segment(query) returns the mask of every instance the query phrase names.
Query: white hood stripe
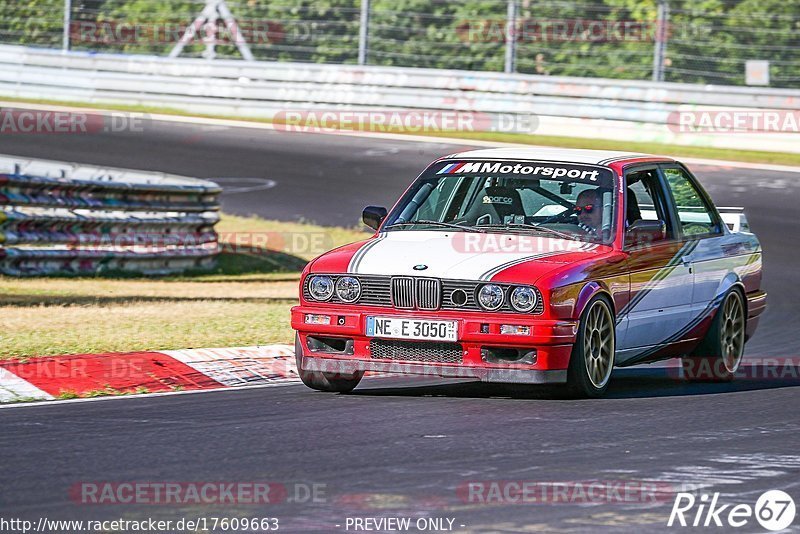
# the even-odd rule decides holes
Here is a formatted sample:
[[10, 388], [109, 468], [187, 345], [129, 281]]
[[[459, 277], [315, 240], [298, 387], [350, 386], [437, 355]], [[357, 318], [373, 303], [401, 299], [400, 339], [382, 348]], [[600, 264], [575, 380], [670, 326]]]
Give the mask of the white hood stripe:
[[353, 256], [348, 266], [347, 273], [358, 273], [358, 268], [363, 258], [369, 250], [378, 244], [379, 242], [387, 237], [386, 233], [381, 233], [374, 239], [364, 244]]
[[556, 252], [548, 252], [521, 258], [508, 262], [493, 268], [490, 270], [482, 274], [478, 279], [483, 281], [487, 281], [500, 272], [510, 267], [532, 260], [561, 254], [565, 251], [558, 251]]
[[[487, 281], [502, 271], [506, 269], [534, 259], [550, 257], [574, 251], [562, 250], [560, 251], [556, 251], [543, 253], [536, 255], [525, 257], [510, 261], [504, 264], [498, 266], [486, 272], [480, 276], [479, 280]], [[593, 250], [597, 248], [596, 244], [587, 243], [581, 246], [576, 250], [583, 251]]]
[[504, 269], [532, 260], [599, 248], [596, 244], [561, 240], [550, 237], [532, 237], [520, 242], [519, 249], [498, 248], [494, 241], [488, 242], [486, 247], [468, 248], [460, 247], [461, 241], [452, 232], [422, 231], [393, 231], [383, 233], [364, 245], [354, 254], [349, 263], [348, 272], [362, 275], [419, 276], [459, 280], [488, 280]]

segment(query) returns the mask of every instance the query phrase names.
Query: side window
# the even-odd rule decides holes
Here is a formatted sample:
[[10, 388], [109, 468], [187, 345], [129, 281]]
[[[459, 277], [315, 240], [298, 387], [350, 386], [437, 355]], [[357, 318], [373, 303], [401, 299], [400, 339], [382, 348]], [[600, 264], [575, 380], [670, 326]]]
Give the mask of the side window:
[[626, 186], [626, 228], [638, 220], [654, 221], [660, 220], [665, 222], [667, 231], [667, 239], [674, 239], [676, 233], [667, 210], [667, 204], [664, 199], [665, 193], [655, 169], [650, 169], [628, 173], [625, 178]]
[[700, 236], [719, 233], [720, 229], [716, 222], [711, 210], [689, 177], [682, 168], [663, 168], [664, 175], [673, 195], [675, 207], [683, 234], [688, 237]]

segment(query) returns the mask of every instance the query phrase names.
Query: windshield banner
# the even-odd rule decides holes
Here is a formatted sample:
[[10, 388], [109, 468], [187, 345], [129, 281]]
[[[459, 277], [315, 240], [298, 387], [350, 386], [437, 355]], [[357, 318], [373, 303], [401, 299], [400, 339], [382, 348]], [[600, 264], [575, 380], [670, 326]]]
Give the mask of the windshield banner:
[[447, 162], [434, 174], [439, 175], [480, 175], [485, 174], [491, 177], [527, 177], [559, 180], [570, 180], [593, 184], [609, 188], [613, 186], [612, 174], [610, 170], [592, 166], [572, 164], [562, 164], [527, 162], [474, 161], [466, 162]]

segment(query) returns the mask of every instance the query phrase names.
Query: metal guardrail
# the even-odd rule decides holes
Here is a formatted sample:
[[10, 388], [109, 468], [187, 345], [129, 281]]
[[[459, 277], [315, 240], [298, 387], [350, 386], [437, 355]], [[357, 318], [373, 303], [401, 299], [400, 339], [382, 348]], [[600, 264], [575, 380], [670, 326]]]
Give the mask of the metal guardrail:
[[105, 271], [125, 271], [149, 274], [170, 274], [194, 268], [212, 268], [219, 248], [214, 226], [218, 221], [220, 187], [216, 183], [157, 173], [147, 173], [53, 162], [25, 160], [9, 156], [0, 156], [0, 273], [15, 276], [54, 274], [94, 274]]
[[653, 141], [735, 148], [800, 151], [796, 134], [683, 135], [671, 131], [668, 126], [676, 121], [675, 111], [727, 108], [762, 109], [796, 111], [800, 105], [800, 90], [702, 85], [411, 68], [224, 60], [189, 59], [68, 52], [0, 45], [0, 95], [22, 98], [152, 106], [219, 115], [268, 118], [288, 109], [419, 109], [479, 112], [491, 115], [535, 115], [541, 127], [535, 132], [552, 135], [592, 136], [596, 130], [611, 139]]
[[125, 98], [128, 103], [171, 105], [185, 103], [224, 107], [231, 109], [249, 107], [249, 114], [268, 116], [279, 110], [299, 104], [450, 109], [504, 113], [531, 113], [554, 116], [630, 120], [663, 124], [680, 105], [796, 109], [800, 102], [800, 91], [796, 90], [703, 85], [428, 69], [227, 60], [177, 59], [147, 56], [131, 56], [45, 50], [0, 45], [0, 89], [4, 93], [26, 89], [40, 95], [58, 90], [62, 99], [79, 97], [101, 102], [108, 99]]

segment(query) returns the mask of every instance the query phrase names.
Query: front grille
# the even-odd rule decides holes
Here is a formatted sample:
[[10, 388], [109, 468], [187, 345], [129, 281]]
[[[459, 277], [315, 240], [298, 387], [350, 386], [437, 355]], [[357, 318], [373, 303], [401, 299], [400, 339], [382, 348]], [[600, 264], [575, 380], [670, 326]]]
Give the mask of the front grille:
[[392, 303], [394, 307], [404, 309], [412, 309], [416, 308], [426, 310], [438, 310], [441, 304], [441, 280], [430, 278], [391, 277], [392, 299]]
[[435, 310], [440, 307], [441, 297], [441, 283], [439, 279], [417, 279], [417, 307], [421, 309], [431, 310]]
[[394, 277], [391, 279], [392, 287], [392, 303], [396, 308], [410, 309], [415, 307], [415, 298], [416, 290], [413, 278], [407, 277]]
[[[403, 309], [415, 309], [433, 310], [440, 309], [449, 310], [482, 311], [475, 298], [477, 289], [484, 282], [444, 279], [404, 277], [394, 277], [379, 275], [347, 275], [357, 277], [362, 283], [362, 297], [354, 304], [378, 306], [392, 306]], [[536, 308], [528, 314], [539, 315], [543, 313], [544, 305], [541, 293], [538, 288], [534, 288], [538, 296]], [[452, 294], [463, 290], [465, 301], [461, 306], [454, 302]], [[497, 312], [519, 313], [511, 307], [507, 301]], [[311, 277], [307, 277], [303, 287], [303, 292], [305, 300], [311, 300], [308, 291], [308, 282]], [[511, 284], [500, 283], [508, 298]], [[335, 294], [329, 302], [339, 302]], [[341, 275], [330, 275], [335, 279]], [[394, 282], [401, 279], [404, 282]]]
[[437, 342], [416, 342], [378, 339], [372, 339], [369, 344], [372, 359], [385, 359], [399, 361], [406, 361], [440, 363], [462, 363], [463, 359], [462, 347], [459, 343]]

